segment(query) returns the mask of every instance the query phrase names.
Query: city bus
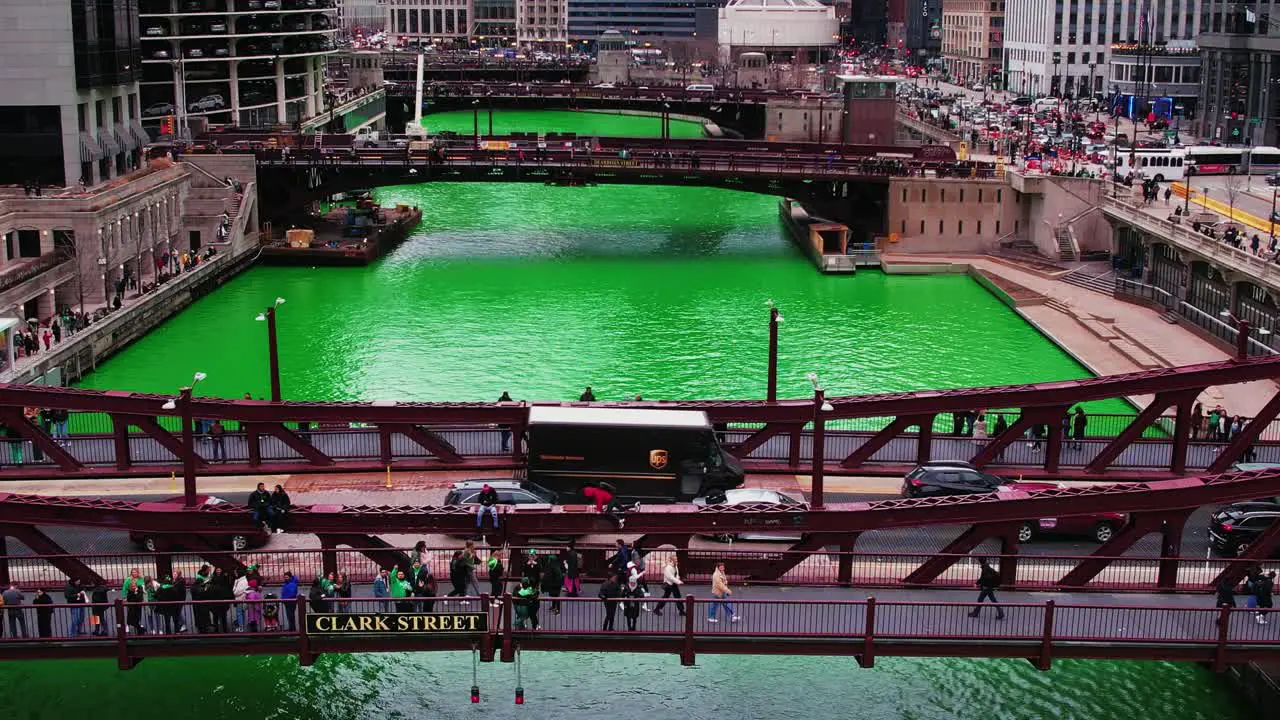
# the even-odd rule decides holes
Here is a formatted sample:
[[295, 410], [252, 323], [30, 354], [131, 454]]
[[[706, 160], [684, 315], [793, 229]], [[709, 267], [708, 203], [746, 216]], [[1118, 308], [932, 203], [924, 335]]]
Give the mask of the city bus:
[[1131, 173], [1138, 177], [1161, 182], [1184, 179], [1186, 166], [1189, 162], [1188, 150], [1181, 148], [1124, 148], [1116, 147], [1115, 176], [1122, 179]]
[[1249, 148], [1230, 148], [1214, 146], [1195, 146], [1187, 149], [1187, 165], [1194, 167], [1193, 174], [1201, 175], [1249, 173], [1254, 174], [1268, 174], [1280, 171], [1280, 148], [1265, 146]]

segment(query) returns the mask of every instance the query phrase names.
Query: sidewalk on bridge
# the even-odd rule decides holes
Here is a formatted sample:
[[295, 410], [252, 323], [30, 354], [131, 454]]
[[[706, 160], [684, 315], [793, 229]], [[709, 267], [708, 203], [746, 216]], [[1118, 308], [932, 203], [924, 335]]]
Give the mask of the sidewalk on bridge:
[[[1064, 313], [1046, 305], [1019, 306], [1018, 311], [1033, 325], [1097, 375], [1136, 372], [1151, 368], [1143, 366], [1088, 330], [1080, 321], [1094, 318], [1115, 328], [1121, 336], [1132, 339], [1134, 345], [1166, 367], [1228, 360], [1231, 355], [1185, 328], [1164, 322], [1153, 310], [1044, 276], [988, 257], [953, 254], [888, 254], [882, 258], [889, 262], [947, 262], [965, 265], [1009, 280], [1066, 305], [1069, 312]], [[1269, 380], [1242, 384], [1210, 387], [1198, 398], [1208, 409], [1220, 404], [1231, 414], [1254, 415], [1276, 392], [1277, 384]], [[1129, 399], [1143, 408], [1152, 396], [1136, 396]]]

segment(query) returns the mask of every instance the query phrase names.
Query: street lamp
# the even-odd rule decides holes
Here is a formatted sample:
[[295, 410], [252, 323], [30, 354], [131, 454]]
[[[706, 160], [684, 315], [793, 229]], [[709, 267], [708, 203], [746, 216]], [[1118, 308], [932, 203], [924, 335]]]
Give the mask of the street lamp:
[[778, 327], [784, 320], [773, 300], [769, 299], [766, 303], [770, 310], [767, 388], [767, 402], [776, 402], [777, 394], [778, 329]]
[[479, 141], [478, 109], [479, 99], [477, 99], [472, 101], [473, 109], [473, 136], [474, 148], [478, 149], [480, 144]]
[[825, 393], [818, 381], [817, 373], [811, 372], [807, 376], [814, 388], [813, 411], [812, 459], [811, 480], [811, 508], [820, 509], [824, 506], [824, 498], [825, 424], [823, 413], [834, 411], [833, 406], [825, 400]]
[[269, 359], [269, 370], [271, 389], [271, 398], [273, 402], [280, 402], [282, 399], [278, 351], [277, 329], [275, 311], [277, 307], [285, 303], [285, 298], [277, 297], [273, 305], [267, 307], [264, 312], [260, 313], [255, 317], [255, 321], [263, 321], [267, 322]]
[[195, 372], [191, 386], [182, 387], [176, 402], [172, 398], [163, 403], [161, 408], [168, 411], [179, 410], [182, 426], [184, 503], [187, 508], [197, 506], [196, 496], [195, 456], [193, 424], [191, 407], [193, 390], [197, 384], [208, 376], [203, 372]]
[[[1247, 359], [1248, 355], [1248, 347], [1250, 324], [1247, 320], [1240, 319], [1228, 309], [1224, 309], [1218, 314], [1222, 317], [1230, 320], [1235, 324], [1236, 334], [1236, 360], [1242, 360]], [[1264, 328], [1259, 328], [1257, 331], [1259, 335], [1269, 335], [1270, 331]]]

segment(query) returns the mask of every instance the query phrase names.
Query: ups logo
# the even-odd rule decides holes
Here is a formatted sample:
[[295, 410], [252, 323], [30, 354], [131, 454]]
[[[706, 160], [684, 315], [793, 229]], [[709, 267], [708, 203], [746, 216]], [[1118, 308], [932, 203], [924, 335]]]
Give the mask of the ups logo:
[[669, 460], [668, 451], [661, 449], [655, 449], [650, 451], [649, 460], [650, 466], [656, 470], [662, 470], [666, 468]]

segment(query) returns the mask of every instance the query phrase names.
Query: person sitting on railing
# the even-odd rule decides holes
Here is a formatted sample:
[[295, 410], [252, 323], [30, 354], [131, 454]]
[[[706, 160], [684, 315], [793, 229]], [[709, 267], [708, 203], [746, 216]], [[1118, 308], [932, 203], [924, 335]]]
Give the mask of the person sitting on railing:
[[283, 525], [286, 519], [291, 506], [291, 501], [289, 496], [281, 485], [277, 484], [269, 499], [269, 504], [274, 514], [273, 527], [275, 534], [284, 534]]
[[498, 500], [498, 495], [495, 489], [486, 483], [483, 487], [477, 498], [478, 504], [476, 512], [476, 525], [477, 531], [483, 530], [483, 519], [486, 514], [492, 515], [493, 520], [493, 526], [496, 531], [499, 528], [500, 522], [498, 513], [496, 507]]
[[271, 505], [271, 495], [265, 488], [265, 483], [257, 483], [257, 489], [248, 497], [248, 505], [255, 523], [269, 527], [272, 525], [274, 510]]

